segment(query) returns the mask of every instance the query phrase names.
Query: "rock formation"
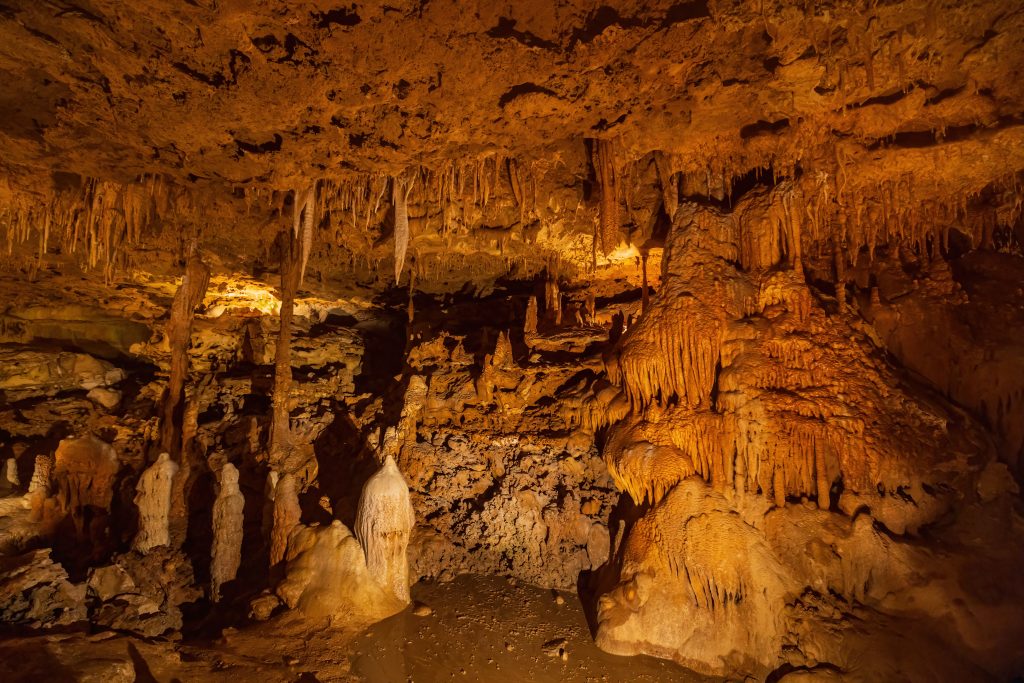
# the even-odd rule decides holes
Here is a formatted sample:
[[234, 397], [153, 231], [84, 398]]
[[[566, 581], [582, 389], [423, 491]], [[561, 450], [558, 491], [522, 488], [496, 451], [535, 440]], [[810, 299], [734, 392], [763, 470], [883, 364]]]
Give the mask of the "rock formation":
[[[70, 518], [78, 537], [97, 543], [105, 536], [115, 480], [120, 465], [116, 452], [109, 444], [92, 436], [62, 440], [56, 450], [51, 478], [58, 509]], [[33, 476], [34, 486], [30, 486], [30, 497], [46, 490], [48, 463], [37, 461], [37, 469]]]
[[[636, 666], [667, 678], [1011, 681], [1024, 675], [1022, 478], [1024, 458], [1024, 12], [1009, 0], [838, 0], [828, 3], [700, 0], [344, 3], [84, 0], [0, 5], [0, 461], [0, 627], [0, 676], [18, 680], [114, 674], [156, 680], [358, 678], [374, 653], [351, 633], [436, 591], [470, 586], [403, 635], [404, 616], [374, 630], [370, 639], [431, 638], [455, 612], [475, 624], [552, 616], [547, 604], [478, 615], [482, 596], [558, 589], [560, 620], [585, 610], [600, 648], [673, 660]], [[545, 633], [523, 648], [528, 629], [515, 626], [490, 654], [485, 627], [466, 667], [454, 652], [423, 662], [412, 645], [399, 648], [415, 666], [371, 674], [379, 678], [532, 677], [525, 651], [569, 656], [564, 675], [587, 677], [604, 662], [589, 633]]]
[[242, 559], [243, 521], [244, 498], [238, 486], [238, 472], [234, 465], [226, 463], [221, 470], [220, 487], [213, 509], [213, 543], [211, 551], [211, 596], [214, 601], [219, 600], [221, 586], [235, 578]]
[[353, 625], [370, 623], [385, 618], [402, 610], [408, 602], [395, 596], [392, 587], [381, 582], [368, 568], [362, 547], [340, 521], [336, 520], [327, 527], [302, 527], [293, 535], [288, 549], [286, 578], [277, 586], [277, 593], [285, 604], [315, 619], [330, 617], [342, 619]]
[[134, 501], [138, 509], [139, 519], [139, 530], [133, 541], [132, 548], [144, 554], [159, 546], [169, 545], [169, 518], [171, 506], [171, 491], [174, 478], [178, 471], [178, 465], [171, 460], [169, 453], [161, 453], [156, 461], [144, 471], [140, 477], [136, 488], [137, 494]]
[[[631, 416], [611, 427], [604, 455], [615, 482], [639, 504], [653, 505], [630, 530], [620, 561], [618, 586], [600, 600], [598, 644], [621, 655], [642, 652], [671, 657], [691, 668], [713, 674], [746, 670], [763, 677], [783, 664], [808, 667], [807, 660], [839, 661], [852, 656], [854, 639], [815, 646], [836, 649], [807, 653], [786, 638], [816, 619], [800, 602], [812, 591], [822, 602], [856, 603], [881, 613], [928, 612], [931, 601], [982, 606], [961, 596], [970, 591], [951, 566], [939, 563], [907, 538], [966, 507], [982, 505], [976, 493], [983, 471], [995, 465], [995, 450], [975, 422], [954, 407], [913, 393], [845, 315], [829, 315], [814, 304], [799, 272], [799, 252], [785, 244], [800, 239], [786, 210], [788, 188], [745, 199], [729, 217], [691, 205], [680, 205], [669, 241], [663, 290], [644, 317], [626, 333], [609, 359], [609, 375], [620, 384], [634, 406]], [[1016, 632], [1020, 621], [1006, 612], [955, 636], [975, 649], [969, 659], [999, 676], [1016, 666], [1012, 656], [992, 659], [989, 645], [1007, 627]], [[997, 508], [983, 506], [977, 514], [998, 517]], [[831, 548], [826, 552], [793, 552], [793, 548]], [[914, 598], [916, 590], [934, 597]]]

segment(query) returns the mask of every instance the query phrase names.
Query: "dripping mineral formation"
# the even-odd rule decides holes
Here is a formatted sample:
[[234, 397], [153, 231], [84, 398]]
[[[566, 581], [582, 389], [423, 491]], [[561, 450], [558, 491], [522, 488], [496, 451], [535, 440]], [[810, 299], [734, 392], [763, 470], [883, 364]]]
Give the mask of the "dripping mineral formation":
[[0, 680], [362, 681], [537, 680], [1003, 681], [1024, 677], [1024, 338], [1024, 9], [1009, 0], [798, 3], [706, 0], [338, 3], [78, 0], [0, 4], [0, 622]]

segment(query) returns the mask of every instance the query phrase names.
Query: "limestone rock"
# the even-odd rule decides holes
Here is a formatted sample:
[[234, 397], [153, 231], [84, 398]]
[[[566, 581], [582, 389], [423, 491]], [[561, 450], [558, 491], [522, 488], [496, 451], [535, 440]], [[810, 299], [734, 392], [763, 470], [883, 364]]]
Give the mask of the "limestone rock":
[[90, 619], [93, 623], [113, 629], [129, 631], [148, 637], [154, 637], [182, 628], [181, 604], [195, 600], [202, 594], [195, 586], [191, 563], [182, 552], [163, 546], [151, 548], [145, 555], [134, 551], [113, 557], [112, 565], [93, 569], [88, 582], [90, 594], [95, 601]]
[[369, 623], [383, 619], [402, 610], [406, 603], [395, 596], [390, 586], [383, 586], [369, 571], [361, 545], [340, 521], [335, 520], [329, 527], [300, 527], [291, 537], [288, 548], [286, 578], [278, 585], [276, 592], [284, 603], [314, 619], [333, 617], [349, 624]]
[[[120, 465], [116, 452], [112, 446], [90, 435], [76, 439], [65, 439], [60, 442], [55, 452], [52, 478], [55, 496], [61, 510], [72, 518], [79, 538], [88, 537], [98, 543], [106, 533], [105, 517], [109, 512], [115, 479]], [[40, 491], [44, 474], [40, 471]], [[89, 519], [89, 529], [85, 528], [87, 515]]]
[[86, 397], [108, 410], [112, 410], [118, 407], [122, 398], [121, 391], [101, 387], [97, 387], [90, 390]]
[[53, 395], [61, 392], [79, 389], [89, 390], [99, 387], [108, 387], [121, 381], [124, 377], [123, 371], [106, 362], [85, 354], [66, 352], [49, 352], [24, 348], [0, 348], [0, 391], [10, 400]]
[[0, 620], [8, 623], [24, 625], [33, 628], [45, 628], [68, 625], [84, 620], [86, 616], [85, 601], [85, 586], [69, 583], [67, 571], [51, 559], [49, 550], [35, 550], [18, 556], [0, 557]]

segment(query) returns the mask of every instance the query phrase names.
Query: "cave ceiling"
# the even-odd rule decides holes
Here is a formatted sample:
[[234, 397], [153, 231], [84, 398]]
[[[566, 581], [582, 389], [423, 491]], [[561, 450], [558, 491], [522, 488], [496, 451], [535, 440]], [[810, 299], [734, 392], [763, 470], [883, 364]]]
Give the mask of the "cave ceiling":
[[[214, 1], [91, 2], [12, 2], [0, 6], [0, 64], [5, 84], [0, 105], [5, 168], [13, 177], [38, 178], [57, 171], [122, 182], [157, 172], [179, 183], [261, 186], [286, 190], [309, 178], [335, 178], [368, 173], [396, 174], [414, 165], [433, 168], [495, 152], [526, 161], [580, 161], [585, 138], [616, 139], [623, 159], [637, 159], [655, 150], [673, 155], [679, 171], [736, 174], [774, 163], [782, 170], [800, 164], [805, 172], [833, 173], [840, 164], [882, 179], [917, 169], [964, 190], [976, 190], [1024, 163], [1024, 91], [1018, 86], [1024, 58], [1021, 8], [1004, 1], [951, 3], [769, 2], [454, 2], [331, 3]], [[913, 168], [938, 150], [959, 160], [949, 168]], [[891, 150], [913, 149], [908, 161], [896, 160]]]

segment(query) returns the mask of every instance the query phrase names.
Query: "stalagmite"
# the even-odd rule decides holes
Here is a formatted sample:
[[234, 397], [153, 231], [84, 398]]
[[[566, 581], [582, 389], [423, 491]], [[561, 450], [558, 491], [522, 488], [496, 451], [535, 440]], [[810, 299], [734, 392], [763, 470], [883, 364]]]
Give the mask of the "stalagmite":
[[406, 551], [412, 529], [415, 524], [415, 516], [406, 482], [393, 459], [389, 456], [385, 460], [381, 469], [366, 482], [360, 495], [355, 526], [356, 535], [364, 551], [369, 572], [375, 580], [390, 591], [403, 603], [409, 603], [409, 571]]
[[17, 489], [20, 485], [17, 467], [17, 461], [13, 458], [9, 458], [5, 462], [4, 477], [6, 484], [12, 489]]
[[213, 543], [211, 551], [211, 598], [214, 602], [219, 601], [221, 588], [225, 583], [234, 580], [242, 559], [243, 521], [244, 498], [239, 488], [238, 479], [238, 472], [234, 465], [226, 463], [221, 470], [220, 488], [213, 509]]
[[157, 460], [143, 472], [136, 487], [137, 493], [134, 500], [139, 512], [139, 530], [132, 544], [134, 549], [144, 554], [160, 546], [169, 545], [169, 518], [171, 503], [171, 488], [174, 477], [178, 471], [178, 465], [171, 460], [169, 453], [161, 453]]
[[269, 548], [270, 540], [274, 525], [274, 513], [276, 492], [276, 488], [280, 478], [280, 474], [276, 471], [270, 470], [267, 474], [264, 485], [262, 514], [261, 523], [261, 531], [262, 537]]
[[295, 478], [292, 474], [284, 473], [276, 484], [273, 513], [273, 527], [270, 546], [269, 559], [271, 568], [277, 567], [285, 557], [287, 551], [289, 536], [301, 522], [301, 512]]
[[43, 514], [44, 502], [50, 494], [54, 461], [53, 455], [40, 454], [35, 457], [34, 462], [33, 474], [30, 480], [26, 497], [32, 511], [33, 518], [37, 519]]
[[545, 318], [556, 326], [560, 325], [562, 320], [562, 311], [561, 292], [558, 283], [557, 278], [549, 273], [545, 282]]
[[524, 336], [528, 339], [537, 333], [538, 321], [538, 306], [536, 296], [531, 296], [528, 300], [524, 323]]

